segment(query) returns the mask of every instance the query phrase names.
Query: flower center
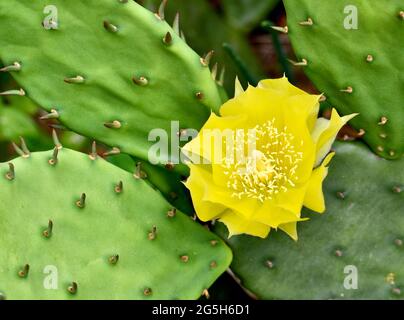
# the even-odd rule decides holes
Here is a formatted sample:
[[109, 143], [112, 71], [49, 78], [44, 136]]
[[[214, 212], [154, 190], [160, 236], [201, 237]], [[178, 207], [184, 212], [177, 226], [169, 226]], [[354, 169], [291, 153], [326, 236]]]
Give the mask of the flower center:
[[[294, 135], [288, 132], [287, 127], [280, 130], [275, 126], [273, 120], [257, 126], [252, 130], [253, 134], [249, 134], [242, 147], [245, 151], [245, 145], [251, 146], [253, 138], [255, 146], [243, 157], [243, 161], [230, 161], [224, 160], [224, 173], [227, 177], [227, 187], [233, 191], [232, 196], [239, 199], [246, 198], [252, 198], [263, 202], [268, 199], [272, 199], [277, 194], [281, 192], [286, 192], [290, 187], [295, 187], [296, 173], [299, 164], [302, 160], [303, 154], [300, 150], [303, 145], [303, 141], [297, 141]], [[238, 152], [241, 146], [235, 145]]]

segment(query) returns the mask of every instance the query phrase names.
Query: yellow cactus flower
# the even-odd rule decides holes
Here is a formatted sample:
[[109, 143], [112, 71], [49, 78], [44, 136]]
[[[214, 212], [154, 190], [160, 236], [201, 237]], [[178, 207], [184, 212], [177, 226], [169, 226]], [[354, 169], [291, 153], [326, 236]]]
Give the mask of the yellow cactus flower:
[[264, 238], [268, 236], [271, 229], [280, 229], [297, 241], [297, 222], [302, 221], [301, 212], [303, 206], [320, 213], [325, 212], [325, 207], [322, 184], [328, 172], [328, 166], [334, 154], [330, 150], [338, 131], [357, 114], [341, 117], [333, 110], [330, 120], [318, 117], [320, 96], [309, 94], [295, 87], [285, 78], [261, 81], [256, 88], [251, 86], [245, 91], [236, 81], [236, 96], [221, 107], [219, 116], [212, 113], [209, 119], [196, 137], [183, 148], [183, 152], [189, 157], [190, 176], [185, 184], [190, 191], [197, 215], [202, 221], [219, 220], [227, 226], [230, 235], [247, 234]]

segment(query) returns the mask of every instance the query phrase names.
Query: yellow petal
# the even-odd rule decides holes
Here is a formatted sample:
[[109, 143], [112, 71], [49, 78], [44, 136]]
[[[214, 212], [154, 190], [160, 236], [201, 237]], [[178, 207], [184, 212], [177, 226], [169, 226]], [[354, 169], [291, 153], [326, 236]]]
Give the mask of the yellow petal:
[[325, 204], [322, 185], [324, 180], [328, 173], [328, 166], [333, 157], [334, 157], [335, 153], [331, 153], [326, 156], [320, 167], [316, 168], [313, 173], [308, 185], [304, 200], [304, 206], [316, 212], [321, 213], [325, 212]]
[[281, 77], [283, 78], [273, 79], [269, 79], [261, 80], [258, 85], [258, 87], [267, 89], [271, 89], [290, 96], [297, 95], [307, 95], [307, 93], [306, 92], [291, 84], [288, 80], [286, 76]]
[[227, 227], [229, 231], [229, 237], [236, 235], [242, 234], [246, 234], [263, 238], [267, 237], [270, 231], [270, 227], [264, 224], [250, 220], [246, 219], [241, 215], [238, 214], [234, 211], [228, 210], [220, 217], [219, 221], [223, 222]]
[[291, 84], [285, 76], [283, 78], [262, 80], [258, 85], [258, 87], [272, 90], [284, 95], [290, 99], [289, 106], [291, 108], [296, 108], [305, 114], [304, 116], [307, 120], [307, 123], [310, 131], [312, 130], [315, 124], [316, 120], [318, 116], [319, 108], [319, 100], [322, 95], [313, 95], [309, 94], [295, 86]]
[[257, 125], [264, 123], [270, 120], [275, 119], [282, 124], [283, 122], [283, 114], [284, 112], [280, 106], [282, 105], [285, 100], [284, 96], [278, 93], [263, 89], [249, 86], [245, 92], [237, 97], [226, 102], [220, 109], [220, 114], [224, 117], [234, 116], [242, 114], [246, 115], [248, 117], [247, 126], [249, 128], [253, 128]]
[[236, 75], [235, 84], [235, 98], [239, 96], [240, 94], [244, 93], [244, 90], [237, 76]]
[[226, 210], [226, 207], [220, 204], [204, 200], [205, 192], [210, 188], [214, 188], [213, 181], [211, 173], [207, 170], [203, 169], [203, 165], [196, 165], [190, 164], [190, 176], [187, 180], [185, 184], [190, 191], [194, 206], [196, 212], [199, 219], [203, 221], [208, 221], [217, 218], [222, 212]]
[[223, 150], [225, 150], [226, 144], [226, 138], [233, 135], [235, 130], [239, 128], [243, 128], [246, 117], [245, 115], [238, 115], [227, 117], [219, 117], [212, 112], [208, 120], [200, 131], [198, 136], [184, 146], [181, 150], [195, 163], [204, 163], [206, 164], [212, 162], [217, 158], [217, 160], [221, 160], [221, 154], [224, 154]]
[[296, 184], [306, 183], [310, 177], [314, 165], [315, 157], [316, 146], [314, 143], [309, 130], [306, 122], [301, 120], [305, 118], [297, 113], [293, 114], [292, 113], [287, 117], [285, 117], [284, 123], [287, 128], [287, 132], [292, 134], [294, 136], [294, 140], [290, 143], [293, 145], [295, 152], [302, 152], [302, 160], [298, 165], [295, 172], [293, 182]]
[[308, 182], [307, 183], [297, 186], [293, 188], [289, 188], [286, 192], [281, 192], [276, 195], [275, 201], [277, 206], [295, 214], [296, 216], [300, 216], [300, 213], [303, 206], [303, 202], [306, 194]]
[[249, 219], [259, 207], [258, 201], [254, 199], [239, 199], [232, 197], [231, 191], [228, 189], [215, 184], [212, 174], [209, 170], [203, 169], [209, 166], [189, 164], [191, 174], [185, 185], [190, 190], [196, 212], [199, 218], [203, 221], [207, 221], [216, 218], [227, 208], [237, 210], [245, 219]]
[[306, 119], [306, 123], [309, 131], [311, 132], [314, 128], [317, 120], [318, 119], [319, 107], [320, 106], [319, 101], [320, 96], [314, 95], [304, 94], [306, 95], [293, 96], [288, 98], [288, 104], [292, 110], [304, 119]]
[[279, 230], [280, 229], [289, 235], [292, 239], [296, 241], [298, 240], [297, 229], [297, 222], [292, 222], [290, 223], [284, 224], [279, 226]]
[[312, 137], [316, 144], [316, 156], [315, 167], [319, 165], [324, 158], [329, 152], [336, 137], [341, 128], [349, 121], [353, 118], [359, 114], [352, 114], [344, 117], [340, 117], [334, 108], [332, 111], [331, 119], [329, 120], [323, 118], [319, 118], [312, 133]]
[[300, 218], [300, 212], [297, 216], [295, 213], [291, 212], [279, 207], [276, 207], [271, 200], [268, 200], [261, 204], [260, 208], [256, 210], [252, 217], [253, 220], [264, 224], [269, 226], [273, 228], [278, 228], [280, 225], [292, 222], [302, 221], [303, 219]]
[[261, 204], [255, 199], [247, 198], [239, 199], [232, 196], [232, 191], [226, 188], [220, 188], [217, 186], [214, 188], [210, 188], [206, 191], [203, 199], [210, 202], [219, 203], [228, 208], [235, 210], [242, 216], [246, 219], [250, 219], [254, 213], [257, 211]]

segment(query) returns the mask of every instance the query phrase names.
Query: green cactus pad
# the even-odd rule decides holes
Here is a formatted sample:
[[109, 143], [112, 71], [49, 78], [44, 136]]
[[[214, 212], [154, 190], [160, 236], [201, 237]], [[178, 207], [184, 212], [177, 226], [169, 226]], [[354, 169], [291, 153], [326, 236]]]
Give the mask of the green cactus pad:
[[[124, 152], [148, 160], [148, 151], [153, 142], [148, 142], [148, 134], [152, 129], [161, 128], [170, 134], [170, 121], [179, 120], [181, 128], [192, 128], [199, 129], [210, 115], [211, 109], [216, 111], [222, 102], [215, 82], [212, 78], [207, 62], [200, 58], [176, 33], [163, 18], [163, 12], [156, 14], [149, 11], [132, 1], [104, 0], [70, 1], [54, 0], [50, 9], [48, 1], [13, 0], [0, 2], [0, 55], [5, 65], [12, 67], [16, 61], [21, 65], [20, 71], [10, 71], [31, 98], [49, 111], [56, 109], [62, 122], [69, 128], [81, 134], [94, 138], [111, 146], [118, 147]], [[58, 28], [47, 30], [43, 25], [46, 21], [45, 26]], [[48, 19], [57, 12], [57, 19]], [[185, 166], [178, 166], [177, 171]], [[174, 153], [179, 149], [174, 147]]]
[[[233, 271], [241, 278], [242, 284], [262, 299], [404, 299], [404, 170], [404, 160], [392, 162], [379, 158], [371, 153], [366, 147], [358, 143], [339, 143], [336, 149], [337, 153], [331, 165], [329, 175], [325, 182], [325, 191], [327, 211], [322, 215], [304, 212], [311, 219], [298, 225], [299, 240], [295, 242], [282, 232], [273, 232], [264, 240], [248, 236], [235, 236], [228, 241], [234, 253]], [[358, 277], [358, 289], [344, 289], [344, 279], [348, 285], [354, 285], [350, 278], [352, 274], [349, 266], [357, 267]], [[219, 230], [222, 235], [226, 234], [224, 226], [220, 226]]]
[[118, 154], [120, 155], [111, 156], [107, 158], [109, 162], [129, 172], [133, 173], [137, 165], [140, 165], [141, 170], [147, 177], [143, 180], [163, 194], [166, 199], [175, 207], [186, 214], [193, 215], [195, 212], [192, 203], [190, 195], [188, 190], [182, 182], [185, 178], [170, 168], [163, 168], [151, 165], [150, 163], [137, 159], [125, 154]]
[[[299, 62], [307, 59], [307, 66], [303, 67], [306, 73], [331, 104], [343, 114], [360, 113], [352, 122], [355, 128], [365, 130], [364, 139], [376, 153], [383, 157], [391, 159], [400, 158], [404, 152], [404, 136], [403, 132], [404, 112], [403, 104], [404, 98], [404, 78], [403, 74], [404, 62], [402, 48], [404, 41], [404, 5], [402, 0], [380, 1], [355, 0], [349, 1], [297, 0], [283, 0], [287, 11], [289, 34]], [[357, 11], [357, 25], [351, 19]]]
[[[178, 211], [174, 213], [171, 206], [145, 182], [99, 158], [93, 160], [87, 155], [63, 148], [58, 155], [58, 161], [53, 166], [49, 162], [54, 152], [32, 153], [30, 157], [13, 159], [14, 175], [7, 164], [0, 164], [0, 291], [9, 299], [194, 299], [200, 296], [230, 264], [231, 252], [222, 241], [186, 216]], [[121, 180], [123, 184], [123, 189], [115, 189]], [[49, 229], [49, 220], [54, 225]], [[56, 282], [57, 289], [51, 289]]]

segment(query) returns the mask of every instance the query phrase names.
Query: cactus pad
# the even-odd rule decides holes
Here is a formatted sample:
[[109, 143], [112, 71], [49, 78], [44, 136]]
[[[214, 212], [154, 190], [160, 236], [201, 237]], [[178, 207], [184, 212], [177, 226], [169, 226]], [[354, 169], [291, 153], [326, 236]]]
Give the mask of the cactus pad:
[[[49, 8], [49, 1], [13, 0], [0, 3], [0, 55], [8, 69], [24, 89], [26, 94], [49, 111], [56, 109], [61, 121], [72, 130], [118, 148], [124, 152], [148, 160], [148, 149], [154, 143], [147, 140], [151, 129], [161, 128], [170, 133], [170, 121], [179, 120], [181, 128], [192, 128], [199, 129], [209, 116], [212, 109], [216, 110], [222, 104], [216, 83], [212, 78], [207, 61], [199, 57], [164, 20], [164, 12], [153, 13], [132, 1], [104, 0], [73, 1], [55, 0]], [[179, 149], [174, 147], [173, 153]], [[20, 68], [15, 68], [16, 62]]]
[[[404, 160], [394, 162], [381, 159], [374, 155], [364, 146], [357, 143], [337, 144], [336, 154], [325, 183], [325, 191], [327, 210], [322, 217], [315, 213], [305, 214], [310, 220], [299, 225], [299, 239], [296, 243], [281, 232], [273, 233], [265, 240], [245, 236], [233, 237], [228, 241], [234, 252], [233, 270], [241, 279], [243, 285], [254, 292], [261, 299], [404, 299], [404, 218], [403, 214], [404, 202]], [[356, 283], [350, 281], [351, 271], [354, 266], [358, 274], [357, 290], [349, 286]], [[344, 285], [344, 281], [348, 282], [348, 290]], [[223, 225], [220, 232], [225, 233]]]
[[60, 149], [56, 160], [54, 152], [33, 153], [29, 156], [15, 159], [11, 170], [8, 164], [0, 164], [0, 291], [9, 299], [194, 299], [199, 297], [229, 265], [232, 254], [223, 242], [179, 211], [175, 211], [162, 197], [143, 181], [103, 160], [67, 149]]
[[129, 172], [133, 172], [136, 166], [140, 166], [141, 170], [146, 177], [145, 181], [162, 193], [165, 198], [175, 207], [186, 214], [192, 215], [195, 213], [189, 192], [185, 185], [181, 182], [185, 178], [170, 168], [162, 168], [158, 166], [154, 166], [147, 162], [137, 159], [125, 154], [120, 154], [106, 158], [109, 162]]
[[404, 40], [404, 5], [402, 0], [380, 1], [355, 0], [349, 1], [297, 0], [284, 0], [287, 11], [289, 35], [299, 62], [306, 60], [307, 64], [303, 63], [304, 70], [320, 91], [324, 92], [328, 102], [343, 114], [361, 113], [352, 123], [357, 128], [365, 131], [364, 139], [378, 155], [391, 159], [400, 158], [404, 152], [404, 136], [403, 132], [404, 112], [402, 105], [404, 98], [404, 78], [403, 74], [404, 62], [402, 47]]

